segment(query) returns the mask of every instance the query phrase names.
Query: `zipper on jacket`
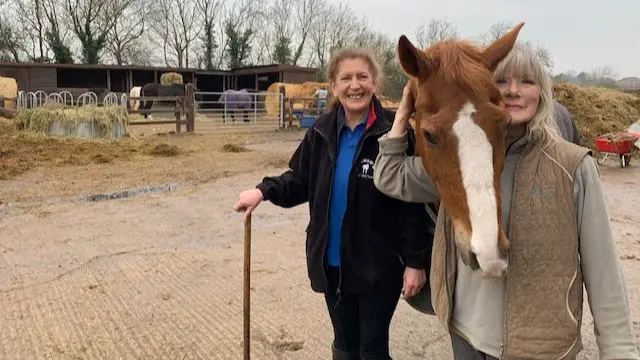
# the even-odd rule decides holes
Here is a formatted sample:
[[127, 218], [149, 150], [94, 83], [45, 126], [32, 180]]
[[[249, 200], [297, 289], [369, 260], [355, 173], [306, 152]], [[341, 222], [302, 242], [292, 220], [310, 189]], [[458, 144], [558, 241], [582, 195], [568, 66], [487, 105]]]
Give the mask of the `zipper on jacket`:
[[[450, 325], [454, 306], [453, 301], [453, 297], [450, 292], [448, 278], [448, 261], [450, 246], [450, 241], [446, 241], [445, 246], [445, 252], [444, 276], [445, 286], [447, 293], [449, 305], [450, 306], [449, 313], [449, 327]], [[457, 267], [457, 253], [455, 253], [455, 261]], [[449, 226], [446, 227], [449, 228]]]
[[[344, 221], [347, 217], [347, 212], [349, 207], [351, 194], [349, 190], [352, 180], [352, 175], [354, 166], [359, 158], [362, 147], [366, 138], [371, 134], [367, 134], [365, 129], [365, 133], [359, 141], [352, 162], [351, 168], [348, 176], [349, 180], [347, 184], [347, 200], [345, 210], [342, 221], [341, 228], [340, 238], [339, 253], [339, 260], [340, 262], [338, 271], [339, 273], [338, 285], [336, 290], [336, 294], [339, 302], [341, 300], [342, 290], [342, 272], [343, 268], [342, 263], [342, 249], [344, 245], [344, 235], [343, 237], [344, 229]], [[332, 171], [335, 171], [335, 161], [334, 163]]]
[[[327, 208], [325, 216], [326, 223], [329, 224], [329, 220], [330, 206], [328, 206], [330, 201], [332, 188], [333, 179], [335, 171], [335, 164], [336, 160], [332, 149], [329, 150], [329, 155], [331, 162], [331, 167], [332, 171], [329, 183], [329, 190], [327, 202]], [[325, 269], [324, 258], [326, 254], [326, 250], [328, 241], [328, 234], [323, 241], [322, 252], [322, 263], [321, 270], [328, 287], [328, 278]], [[339, 270], [339, 283], [336, 292], [338, 299], [336, 303], [336, 307], [341, 298], [340, 284], [341, 282], [341, 273]], [[332, 145], [330, 139], [326, 136], [320, 131], [316, 128], [313, 129], [329, 144]]]
[[[336, 290], [336, 294], [339, 302], [341, 300], [342, 292], [342, 272], [343, 268], [342, 263], [342, 249], [344, 244], [343, 239], [344, 221], [347, 217], [347, 213], [350, 201], [349, 200], [352, 194], [348, 192], [352, 180], [351, 179], [354, 166], [359, 158], [365, 141], [369, 138], [376, 135], [384, 133], [386, 131], [368, 132], [365, 127], [365, 132], [359, 141], [353, 159], [351, 168], [349, 174], [349, 181], [347, 185], [347, 204], [343, 218], [341, 229], [340, 239], [339, 254], [340, 263], [339, 270], [339, 278], [338, 285]], [[333, 169], [335, 169], [335, 161], [334, 159]]]
[[[342, 297], [342, 250], [343, 244], [342, 233], [344, 230], [344, 219], [346, 216], [349, 200], [349, 183], [347, 186], [347, 207], [343, 216], [343, 224], [341, 228], [339, 252], [340, 263], [338, 271], [339, 276], [338, 283], [336, 290], [336, 295], [337, 297], [336, 308]], [[382, 134], [389, 130], [390, 126], [388, 129], [382, 129], [374, 133], [366, 131], [366, 127], [365, 132], [358, 144], [352, 165], [351, 171], [353, 171], [353, 165], [357, 160], [359, 158], [362, 147], [366, 139], [372, 136]], [[336, 157], [331, 148], [329, 154], [331, 160], [332, 173], [329, 186], [329, 202], [330, 200], [334, 174], [335, 176]], [[313, 129], [329, 144], [333, 147], [333, 145], [328, 137], [316, 128]], [[324, 257], [326, 250], [328, 239], [324, 239], [322, 252]], [[327, 225], [329, 222], [330, 203], [328, 204], [327, 209], [326, 217]], [[323, 264], [322, 269], [325, 279], [327, 279]], [[337, 134], [337, 141], [339, 141], [339, 134]], [[336, 147], [339, 146], [338, 142], [335, 143]]]
[[[503, 341], [501, 344], [500, 349], [499, 360], [502, 360], [505, 348], [508, 343], [508, 323], [507, 319], [508, 297], [509, 282], [508, 277], [508, 269], [505, 278], [504, 308], [503, 333]], [[516, 176], [520, 163], [520, 157], [516, 162], [514, 173], [514, 180], [512, 192], [511, 197], [511, 201], [509, 209], [509, 229], [512, 229], [513, 219], [513, 209], [515, 201], [514, 200], [516, 189], [517, 184], [516, 183], [517, 178]], [[510, 258], [511, 250], [510, 250], [507, 258], [510, 267], [511, 265]], [[509, 230], [508, 239], [511, 240], [511, 231]]]
[[[339, 255], [338, 280], [338, 284], [336, 290], [336, 294], [337, 298], [336, 305], [341, 301], [342, 297], [342, 289], [341, 291], [342, 283], [342, 268], [343, 270], [342, 261], [343, 234], [344, 228], [344, 222], [345, 216], [347, 212], [348, 202], [348, 197], [347, 202], [345, 207], [345, 211], [343, 215], [341, 223], [341, 227], [339, 249]], [[332, 173], [332, 179], [335, 172], [335, 161], [334, 163]], [[330, 192], [332, 188], [333, 179], [330, 184]], [[330, 203], [327, 207], [329, 209], [330, 207]], [[347, 186], [348, 188], [348, 183]]]

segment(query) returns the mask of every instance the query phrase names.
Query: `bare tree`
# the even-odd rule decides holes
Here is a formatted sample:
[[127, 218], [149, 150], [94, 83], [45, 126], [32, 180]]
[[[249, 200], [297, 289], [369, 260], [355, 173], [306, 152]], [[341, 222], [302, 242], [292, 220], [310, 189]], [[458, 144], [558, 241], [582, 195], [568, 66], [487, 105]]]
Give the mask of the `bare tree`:
[[29, 57], [35, 61], [43, 61], [48, 58], [48, 48], [45, 35], [47, 31], [47, 20], [44, 14], [44, 5], [42, 0], [14, 0], [16, 16], [18, 21], [23, 25], [23, 30], [31, 46], [31, 51], [29, 51]]
[[[107, 51], [114, 59], [117, 65], [131, 64], [136, 51], [135, 47], [140, 45], [139, 40], [145, 31], [145, 24], [148, 20], [149, 12], [146, 0], [131, 0], [129, 6], [122, 10], [121, 15], [117, 17], [112, 29], [107, 35], [105, 47]], [[119, 3], [115, 1], [110, 1], [107, 5], [107, 14], [113, 14], [121, 11]]]
[[24, 52], [24, 40], [20, 34], [20, 26], [9, 20], [4, 13], [0, 17], [0, 60], [5, 61], [19, 62], [21, 60], [21, 56]]
[[154, 21], [156, 24], [155, 29], [158, 35], [162, 39], [163, 45], [163, 52], [166, 65], [174, 64], [179, 67], [189, 67], [189, 57], [192, 46], [200, 33], [201, 29], [201, 18], [202, 14], [199, 10], [194, 1], [174, 0], [160, 0], [156, 2], [158, 9]]
[[[514, 27], [514, 25], [508, 22], [499, 22], [492, 25], [487, 31], [480, 34], [480, 38], [483, 44], [486, 45], [496, 40], [504, 35]], [[553, 68], [554, 64], [551, 53], [547, 48], [540, 44], [534, 44], [531, 40], [522, 42], [523, 43], [532, 48], [550, 73]]]
[[273, 56], [274, 54], [273, 49], [275, 41], [275, 24], [271, 22], [270, 16], [257, 18], [256, 26], [262, 30], [255, 34], [252, 52], [252, 58], [256, 64], [269, 64], [274, 62]]
[[221, 12], [224, 5], [224, 0], [195, 0], [196, 6], [202, 17], [202, 31], [200, 34], [202, 53], [199, 57], [199, 62], [208, 70], [212, 70], [216, 68], [215, 63], [216, 63], [215, 54], [216, 49], [220, 48], [220, 41], [216, 39], [217, 26], [222, 23]]
[[572, 69], [556, 75], [553, 78], [555, 82], [566, 82], [575, 84], [581, 86], [596, 86], [614, 88], [618, 87], [617, 81], [619, 77], [618, 73], [610, 66], [603, 66], [592, 69], [591, 71], [582, 71], [579, 73]]
[[72, 62], [72, 56], [70, 48], [71, 40], [68, 36], [69, 32], [66, 24], [68, 24], [68, 17], [65, 8], [65, 4], [52, 0], [12, 0], [11, 4], [15, 15], [11, 16], [19, 23], [23, 42], [23, 46], [30, 60], [38, 62], [46, 62], [50, 61], [50, 54], [53, 53], [53, 58], [60, 63]]
[[617, 88], [617, 82], [619, 75], [612, 67], [608, 66], [601, 66], [593, 69], [589, 72], [588, 77], [590, 81], [593, 85], [613, 88]]
[[312, 33], [316, 20], [325, 4], [325, 0], [272, 0], [266, 8], [263, 15], [253, 21], [260, 30], [254, 35], [252, 56], [254, 63], [288, 63], [296, 65], [309, 59], [309, 55], [313, 54]]
[[610, 66], [600, 66], [602, 67], [597, 67], [593, 69], [592, 68], [591, 75], [592, 77], [597, 80], [617, 80], [619, 76], [617, 72]]
[[335, 48], [339, 48], [346, 45], [354, 33], [354, 27], [353, 12], [347, 2], [341, 2], [337, 4], [324, 2], [315, 21], [311, 32], [312, 48], [317, 60], [316, 64], [320, 69], [324, 68], [329, 60], [331, 53]]
[[455, 39], [459, 38], [459, 34], [454, 24], [444, 19], [432, 19], [426, 29], [423, 24], [419, 26], [416, 31], [416, 38], [417, 44], [420, 48], [425, 49], [437, 42], [438, 42], [450, 39]]
[[292, 57], [292, 64], [297, 65], [303, 54], [303, 52], [310, 39], [313, 26], [319, 14], [319, 12], [322, 6], [322, 0], [298, 0], [295, 13], [296, 34], [298, 44]]
[[[248, 65], [244, 62], [252, 57], [251, 49], [258, 31], [258, 19], [268, 17], [267, 8], [264, 0], [235, 0], [233, 4], [226, 9], [223, 29], [224, 37], [222, 50], [230, 66], [243, 65]], [[219, 67], [222, 65], [223, 58], [221, 57]]]
[[549, 49], [540, 44], [535, 44], [531, 41], [525, 41], [524, 43], [529, 46], [534, 50], [538, 57], [550, 73], [554, 66], [554, 62], [552, 56], [552, 55]]
[[54, 0], [43, 0], [43, 5], [44, 13], [48, 21], [49, 26], [45, 35], [49, 46], [53, 52], [55, 61], [59, 63], [68, 63], [73, 62], [71, 47], [71, 33], [67, 26], [63, 25], [69, 23], [69, 17], [65, 9], [65, 4]]
[[100, 62], [100, 57], [107, 43], [107, 38], [116, 25], [118, 20], [130, 6], [134, 0], [66, 0], [67, 12], [71, 20], [71, 28], [76, 35], [82, 46], [82, 55], [85, 63], [92, 64], [96, 64]]
[[[258, 62], [266, 60], [271, 63], [288, 63], [292, 62], [292, 51], [291, 47], [296, 27], [296, 22], [292, 21], [291, 17], [295, 12], [296, 5], [293, 0], [273, 0], [267, 12], [268, 16], [264, 17], [263, 25], [261, 34], [256, 34], [259, 46], [256, 53]], [[266, 49], [267, 54], [263, 54]]]
[[492, 24], [488, 30], [480, 34], [480, 39], [483, 44], [486, 45], [498, 39], [509, 31], [513, 27], [511, 23], [502, 21], [504, 22], [500, 22]]

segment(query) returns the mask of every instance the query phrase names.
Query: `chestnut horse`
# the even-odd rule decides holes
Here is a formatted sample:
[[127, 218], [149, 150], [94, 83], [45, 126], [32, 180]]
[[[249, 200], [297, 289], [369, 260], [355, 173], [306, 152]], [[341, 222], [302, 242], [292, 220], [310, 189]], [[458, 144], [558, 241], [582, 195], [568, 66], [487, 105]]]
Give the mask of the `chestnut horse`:
[[[409, 86], [415, 108], [416, 148], [425, 169], [440, 194], [442, 205], [449, 216], [453, 225], [456, 242], [466, 263], [474, 268], [480, 267], [488, 275], [501, 276], [508, 267], [508, 241], [502, 227], [500, 188], [500, 181], [505, 155], [505, 129], [510, 118], [505, 108], [492, 74], [498, 64], [511, 50], [524, 23], [521, 23], [505, 35], [483, 49], [463, 40], [450, 40], [439, 42], [424, 50], [417, 49], [404, 35], [399, 39], [398, 48], [399, 60], [403, 69], [409, 76]], [[471, 255], [475, 255], [478, 264], [472, 264]]]

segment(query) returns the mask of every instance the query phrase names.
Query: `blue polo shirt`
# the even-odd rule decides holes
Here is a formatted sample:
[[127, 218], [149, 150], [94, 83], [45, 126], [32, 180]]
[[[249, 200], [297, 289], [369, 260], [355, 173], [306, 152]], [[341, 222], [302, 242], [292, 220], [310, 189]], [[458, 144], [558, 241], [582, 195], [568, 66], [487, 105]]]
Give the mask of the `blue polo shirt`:
[[365, 131], [369, 114], [365, 115], [360, 123], [352, 130], [344, 124], [344, 114], [339, 111], [338, 120], [338, 143], [337, 156], [332, 183], [329, 207], [329, 238], [326, 256], [328, 265], [338, 267], [340, 263], [340, 249], [342, 224], [347, 202], [347, 193], [349, 181], [349, 177], [354, 160], [356, 149], [361, 138]]

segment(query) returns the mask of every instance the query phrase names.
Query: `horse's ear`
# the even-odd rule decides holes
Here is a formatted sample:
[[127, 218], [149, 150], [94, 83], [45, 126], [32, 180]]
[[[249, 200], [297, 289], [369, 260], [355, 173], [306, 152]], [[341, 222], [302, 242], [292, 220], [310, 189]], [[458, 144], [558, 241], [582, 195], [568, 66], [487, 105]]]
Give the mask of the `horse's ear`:
[[430, 73], [427, 62], [422, 52], [414, 46], [408, 38], [404, 35], [402, 35], [399, 40], [397, 49], [399, 61], [402, 68], [408, 75], [421, 79], [426, 78]]
[[524, 21], [514, 27], [511, 31], [496, 40], [483, 51], [483, 56], [487, 63], [489, 70], [494, 71], [501, 60], [505, 58], [512, 49], [515, 43], [520, 30], [524, 25]]

